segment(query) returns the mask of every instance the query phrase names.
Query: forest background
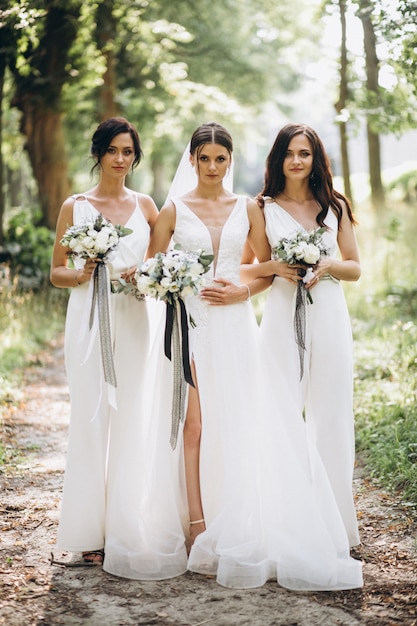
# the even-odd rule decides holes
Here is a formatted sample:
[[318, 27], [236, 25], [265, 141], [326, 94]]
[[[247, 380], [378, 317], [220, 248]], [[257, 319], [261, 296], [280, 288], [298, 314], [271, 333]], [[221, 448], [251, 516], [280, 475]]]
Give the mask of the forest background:
[[[415, 204], [417, 200], [417, 2], [409, 0], [298, 0], [213, 0], [208, 4], [195, 0], [27, 0], [0, 2], [0, 409], [19, 403], [21, 372], [30, 363], [36, 364], [37, 354], [63, 330], [68, 291], [51, 288], [48, 277], [55, 222], [64, 197], [91, 186], [89, 146], [92, 133], [99, 122], [112, 115], [124, 115], [138, 127], [144, 150], [144, 160], [127, 183], [133, 188], [152, 195], [160, 208], [179, 158], [192, 131], [203, 121], [216, 120], [228, 126], [235, 140], [235, 191], [255, 195], [261, 188], [266, 155], [279, 128], [289, 120], [311, 124], [321, 136], [331, 158], [338, 189], [350, 197], [359, 222], [358, 233], [363, 270], [360, 282], [344, 287], [352, 317], [355, 345], [355, 402], [358, 457], [371, 478], [398, 492], [413, 516], [417, 514], [417, 366]], [[0, 440], [0, 468], [12, 465], [20, 453]], [[261, 316], [263, 298], [253, 302]]]

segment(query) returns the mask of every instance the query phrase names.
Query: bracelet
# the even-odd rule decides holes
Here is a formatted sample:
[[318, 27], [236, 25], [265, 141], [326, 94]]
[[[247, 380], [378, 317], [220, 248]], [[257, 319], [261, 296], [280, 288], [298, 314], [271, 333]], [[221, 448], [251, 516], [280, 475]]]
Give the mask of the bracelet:
[[244, 300], [246, 301], [250, 301], [251, 295], [249, 285], [246, 284], [242, 286], [246, 287], [248, 294], [246, 299]]
[[80, 286], [81, 284], [81, 283], [78, 278], [80, 274], [79, 274], [81, 270], [77, 270], [76, 275], [75, 277], [77, 286]]

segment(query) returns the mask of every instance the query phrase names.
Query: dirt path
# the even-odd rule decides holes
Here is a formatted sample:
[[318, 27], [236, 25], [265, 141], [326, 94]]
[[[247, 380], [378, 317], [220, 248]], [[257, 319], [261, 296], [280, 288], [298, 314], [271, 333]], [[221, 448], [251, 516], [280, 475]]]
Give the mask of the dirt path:
[[56, 552], [55, 544], [67, 438], [69, 402], [63, 367], [62, 345], [58, 344], [49, 352], [42, 355], [39, 363], [26, 371], [21, 403], [7, 412], [1, 429], [3, 444], [16, 446], [20, 451], [1, 472], [0, 533], [0, 625], [13, 626], [55, 625], [111, 626], [144, 625], [169, 626], [325, 626], [366, 624], [374, 626], [403, 624], [417, 626], [417, 567], [416, 524], [412, 522], [406, 507], [400, 507], [394, 498], [374, 488], [358, 470], [354, 483], [363, 544], [358, 552], [363, 560], [365, 585], [362, 590], [314, 593], [290, 592], [271, 582], [259, 589], [242, 591], [222, 588], [212, 578], [190, 573], [168, 581], [142, 582], [116, 578], [102, 571], [100, 567], [66, 567], [50, 564], [51, 551], [57, 560], [69, 560], [69, 555]]

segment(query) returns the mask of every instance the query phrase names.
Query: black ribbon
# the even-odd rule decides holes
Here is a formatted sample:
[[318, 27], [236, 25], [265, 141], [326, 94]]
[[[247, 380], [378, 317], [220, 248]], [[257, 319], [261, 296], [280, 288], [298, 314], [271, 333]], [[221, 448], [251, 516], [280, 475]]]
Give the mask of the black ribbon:
[[179, 299], [173, 303], [167, 302], [164, 344], [165, 354], [168, 359], [172, 360], [173, 370], [172, 408], [171, 413], [171, 434], [170, 439], [171, 447], [175, 449], [177, 442], [180, 423], [184, 423], [185, 417], [185, 405], [187, 390], [187, 383], [195, 387], [192, 377], [189, 359], [189, 346], [187, 314], [183, 299]]
[[171, 360], [172, 353], [171, 349], [172, 343], [172, 336], [174, 323], [180, 323], [181, 333], [182, 361], [183, 374], [187, 383], [194, 387], [195, 385], [192, 376], [189, 358], [189, 340], [188, 333], [189, 329], [186, 309], [183, 301], [180, 297], [178, 300], [180, 308], [180, 320], [177, 319], [175, 304], [169, 302], [167, 303], [165, 328], [164, 347], [166, 357]]

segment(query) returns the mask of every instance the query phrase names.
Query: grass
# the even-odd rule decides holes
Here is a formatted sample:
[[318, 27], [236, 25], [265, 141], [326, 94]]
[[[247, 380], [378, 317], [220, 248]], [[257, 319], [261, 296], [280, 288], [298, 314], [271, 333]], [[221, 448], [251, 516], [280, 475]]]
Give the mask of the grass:
[[400, 494], [401, 500], [417, 515], [417, 286], [415, 278], [417, 262], [417, 249], [415, 243], [417, 220], [413, 207], [397, 201], [379, 215], [366, 206], [359, 218], [361, 223], [357, 231], [361, 254], [363, 275], [359, 283], [346, 285], [345, 289], [353, 326], [355, 358], [355, 411], [357, 450], [369, 473], [378, 483]]
[[[3, 433], [3, 416], [11, 408], [19, 403], [23, 396], [21, 385], [23, 369], [40, 364], [39, 358], [40, 352], [48, 346], [64, 328], [65, 311], [67, 298], [67, 290], [59, 290], [48, 285], [36, 291], [28, 291], [20, 290], [17, 286], [17, 281], [11, 279], [8, 271], [4, 270], [0, 278], [0, 434]], [[18, 452], [3, 442], [3, 435], [0, 440], [0, 465], [11, 461]]]

